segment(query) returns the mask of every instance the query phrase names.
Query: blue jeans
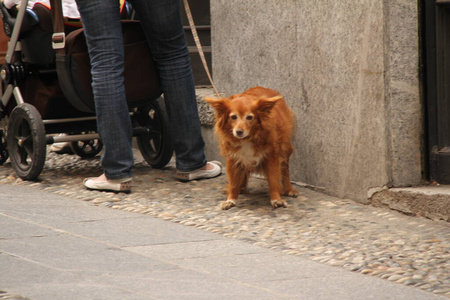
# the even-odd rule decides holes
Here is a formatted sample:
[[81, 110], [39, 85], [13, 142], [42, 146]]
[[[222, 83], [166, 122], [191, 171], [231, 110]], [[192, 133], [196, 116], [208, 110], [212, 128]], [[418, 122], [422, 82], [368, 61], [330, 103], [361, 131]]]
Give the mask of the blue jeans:
[[[119, 11], [119, 0], [76, 0], [81, 16], [86, 37], [92, 68], [93, 88], [96, 110], [98, 131], [105, 147], [101, 162], [106, 176], [110, 179], [119, 179], [131, 176], [131, 171], [133, 163], [132, 144], [132, 127], [126, 102], [123, 76], [124, 54]], [[175, 149], [177, 170], [186, 172], [200, 168], [206, 164], [206, 158], [204, 152], [204, 143], [201, 133], [201, 128], [196, 100], [194, 81], [184, 31], [182, 26], [180, 0], [136, 0], [130, 1], [139, 16], [148, 40], [152, 56], [159, 74], [166, 107], [168, 112], [171, 125], [170, 129]]]

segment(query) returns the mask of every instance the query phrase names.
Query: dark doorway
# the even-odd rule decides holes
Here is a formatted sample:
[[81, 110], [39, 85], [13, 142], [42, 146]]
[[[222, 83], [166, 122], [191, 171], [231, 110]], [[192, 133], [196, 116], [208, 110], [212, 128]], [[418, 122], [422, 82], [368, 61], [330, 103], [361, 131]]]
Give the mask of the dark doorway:
[[425, 77], [425, 93], [427, 109], [428, 153], [429, 153], [429, 179], [439, 183], [446, 184], [450, 183], [450, 0], [425, 0], [423, 22], [425, 30], [422, 32], [425, 52], [423, 58]]
[[[197, 31], [210, 72], [212, 72], [211, 67], [211, 32], [210, 9], [210, 0], [189, 0], [189, 5]], [[196, 46], [192, 34], [188, 19], [185, 10], [181, 10], [183, 11], [182, 17], [189, 48], [190, 55], [196, 86], [210, 86], [210, 83], [205, 71]]]

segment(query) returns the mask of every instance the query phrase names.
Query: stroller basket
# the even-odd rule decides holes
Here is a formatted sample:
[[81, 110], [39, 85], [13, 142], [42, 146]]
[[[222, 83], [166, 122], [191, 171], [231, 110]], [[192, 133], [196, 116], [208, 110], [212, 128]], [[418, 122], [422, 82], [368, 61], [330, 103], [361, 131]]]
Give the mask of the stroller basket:
[[[159, 87], [159, 79], [151, 57], [145, 35], [138, 21], [130, 21], [124, 20], [122, 23], [125, 52], [125, 68], [124, 72], [126, 93], [128, 103], [131, 108], [139, 106], [157, 98], [161, 95]], [[83, 29], [79, 29], [69, 33], [66, 38], [66, 42], [65, 53], [56, 57], [56, 65], [61, 87], [70, 103], [76, 108], [81, 111], [88, 112], [93, 112], [95, 108], [91, 86], [90, 64]]]

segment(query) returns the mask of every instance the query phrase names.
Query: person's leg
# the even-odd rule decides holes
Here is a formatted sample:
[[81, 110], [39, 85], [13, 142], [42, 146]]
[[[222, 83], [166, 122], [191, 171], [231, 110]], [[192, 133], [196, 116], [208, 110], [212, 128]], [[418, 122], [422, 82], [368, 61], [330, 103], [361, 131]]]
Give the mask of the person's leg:
[[[124, 64], [124, 55], [122, 31], [120, 21], [119, 0], [76, 0], [81, 15], [92, 66], [91, 72], [93, 81], [92, 85], [95, 101], [98, 131], [104, 146], [104, 151], [101, 162], [105, 177], [112, 180], [122, 180], [130, 178], [133, 163], [132, 142], [132, 127], [125, 95], [123, 74]], [[103, 174], [98, 180], [105, 180]]]
[[152, 55], [159, 73], [163, 93], [171, 124], [171, 132], [175, 149], [177, 170], [184, 172], [189, 172], [206, 166], [206, 158], [204, 152], [204, 143], [201, 133], [201, 129], [195, 93], [195, 86], [184, 31], [182, 25], [180, 7], [180, 0], [132, 0], [131, 2], [137, 13], [149, 40]]

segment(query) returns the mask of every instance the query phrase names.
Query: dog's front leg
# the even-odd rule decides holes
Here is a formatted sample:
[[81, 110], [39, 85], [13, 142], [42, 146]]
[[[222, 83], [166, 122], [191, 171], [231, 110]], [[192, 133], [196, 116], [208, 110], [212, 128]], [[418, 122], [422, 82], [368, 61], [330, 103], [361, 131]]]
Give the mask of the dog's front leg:
[[235, 165], [235, 160], [228, 158], [226, 164], [226, 170], [228, 181], [227, 200], [222, 202], [221, 205], [222, 210], [227, 210], [235, 206], [238, 198], [238, 196], [242, 187], [242, 173], [239, 167]]
[[268, 161], [265, 169], [269, 187], [269, 192], [271, 204], [274, 208], [283, 207], [287, 207], [286, 201], [282, 200], [280, 194], [281, 171], [280, 167], [280, 163], [278, 158], [273, 158]]

